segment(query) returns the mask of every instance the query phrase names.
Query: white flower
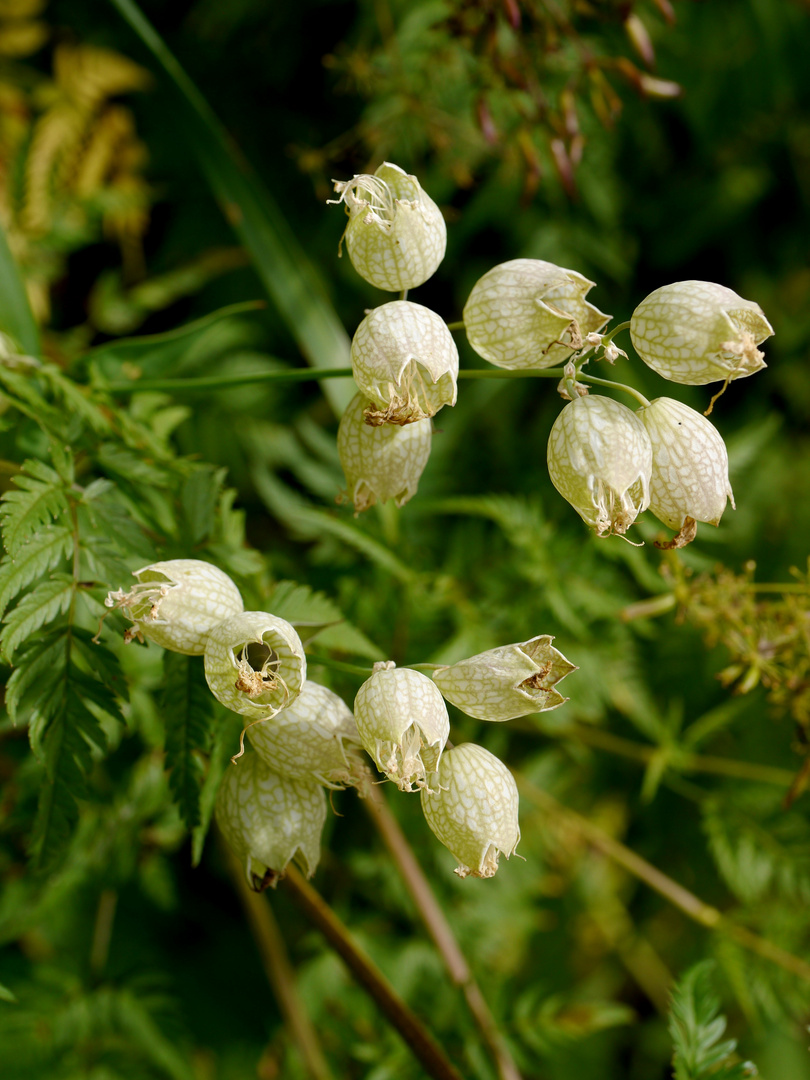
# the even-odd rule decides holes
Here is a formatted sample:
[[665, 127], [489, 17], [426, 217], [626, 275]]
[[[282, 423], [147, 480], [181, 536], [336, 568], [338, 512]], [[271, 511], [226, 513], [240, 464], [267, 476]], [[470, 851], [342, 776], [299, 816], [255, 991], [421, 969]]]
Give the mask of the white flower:
[[360, 324], [352, 340], [351, 359], [354, 379], [359, 389], [373, 404], [365, 411], [366, 422], [373, 425], [386, 423], [407, 424], [432, 416], [444, 405], [455, 405], [459, 362], [457, 347], [444, 321], [434, 312], [424, 306], [407, 301], [392, 301], [372, 310]]
[[681, 531], [689, 520], [718, 525], [729, 498], [734, 503], [728, 475], [728, 455], [722, 438], [711, 422], [698, 412], [675, 400], [668, 398], [659, 398], [636, 413], [648, 432], [652, 446], [652, 465], [649, 508], [667, 527]]
[[364, 511], [376, 503], [393, 499], [397, 506], [401, 506], [416, 494], [418, 482], [429, 458], [432, 440], [432, 423], [429, 417], [404, 426], [389, 425], [369, 426], [363, 418], [370, 404], [361, 392], [355, 396], [349, 404], [341, 420], [337, 437], [338, 454], [346, 479], [348, 494], [357, 513]]
[[244, 612], [220, 623], [210, 631], [204, 654], [206, 680], [212, 692], [222, 704], [236, 712], [258, 720], [274, 715], [293, 702], [301, 691], [306, 677], [306, 660], [302, 643], [295, 629], [285, 620], [264, 612]]
[[216, 820], [227, 842], [242, 863], [249, 885], [258, 892], [280, 879], [291, 859], [300, 863], [307, 877], [311, 877], [319, 862], [321, 833], [326, 817], [326, 800], [324, 791], [318, 784], [281, 776], [273, 772], [257, 754], [249, 753], [227, 768], [216, 801]]
[[520, 838], [518, 819], [518, 792], [514, 778], [504, 764], [487, 750], [474, 744], [461, 744], [445, 752], [439, 765], [438, 784], [433, 790], [424, 789], [421, 796], [423, 812], [430, 828], [460, 863], [454, 872], [463, 878], [469, 875], [482, 878], [492, 877], [496, 873], [501, 852], [508, 858], [514, 853]]
[[503, 721], [556, 708], [567, 700], [555, 688], [556, 684], [577, 668], [550, 644], [554, 639], [549, 635], [542, 635], [523, 642], [499, 647], [433, 671], [433, 678], [444, 697], [470, 716], [487, 721]]
[[635, 310], [631, 320], [631, 336], [634, 347], [645, 363], [667, 379], [681, 384], [700, 385], [748, 376], [765, 367], [763, 353], [756, 347], [774, 332], [758, 304], [743, 299], [730, 289], [715, 283], [690, 280], [665, 285], [647, 296]]
[[548, 442], [548, 462], [550, 477], [554, 486], [598, 535], [623, 534], [649, 504], [652, 461], [652, 447], [645, 427], [631, 410], [617, 402], [602, 396], [577, 397], [564, 407], [553, 425]]
[[344, 235], [350, 259], [357, 272], [367, 281], [381, 289], [394, 292], [415, 288], [431, 277], [444, 257], [446, 246], [446, 226], [438, 207], [422, 189], [416, 177], [406, 174], [399, 166], [385, 162], [372, 174], [355, 175], [351, 181], [332, 181], [339, 198], [330, 202], [345, 204], [349, 217]]
[[313, 780], [332, 788], [355, 784], [359, 778], [363, 767], [358, 750], [361, 741], [352, 712], [340, 697], [327, 688], [307, 680], [299, 696], [275, 716], [250, 727], [248, 736], [257, 754], [274, 771], [289, 777]]
[[464, 308], [463, 317], [468, 340], [475, 351], [487, 361], [506, 369], [546, 368], [562, 362], [574, 351], [580, 349], [591, 334], [602, 330], [610, 318], [585, 300], [585, 296], [595, 284], [577, 272], [536, 259], [516, 259], [497, 265], [489, 271], [475, 284]]
[[397, 668], [390, 664], [375, 664], [375, 673], [360, 687], [354, 703], [354, 714], [363, 745], [380, 770], [402, 790], [408, 792], [429, 786], [449, 734], [449, 718], [444, 700], [434, 683], [423, 674], [408, 668]]
[[188, 655], [203, 655], [209, 631], [223, 620], [243, 610], [243, 601], [237, 588], [229, 576], [212, 564], [200, 560], [176, 559], [151, 564], [133, 573], [138, 582], [126, 593], [122, 590], [110, 591], [104, 603], [108, 608], [121, 610], [133, 623], [124, 638], [128, 641], [135, 637], [152, 641], [166, 649]]

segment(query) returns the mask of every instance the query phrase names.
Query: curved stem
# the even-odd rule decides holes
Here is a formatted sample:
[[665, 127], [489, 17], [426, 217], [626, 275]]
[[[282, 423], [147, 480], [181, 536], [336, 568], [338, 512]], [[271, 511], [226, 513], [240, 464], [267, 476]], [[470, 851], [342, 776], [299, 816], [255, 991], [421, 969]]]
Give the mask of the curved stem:
[[372, 961], [358, 946], [347, 929], [315, 889], [310, 886], [294, 865], [289, 863], [283, 883], [304, 913], [323, 935], [345, 963], [360, 986], [371, 998], [403, 1039], [407, 1047], [419, 1061], [427, 1074], [435, 1080], [462, 1080], [461, 1076], [437, 1042]]
[[626, 321], [621, 323], [603, 335], [602, 344], [609, 342], [620, 332], [626, 329], [629, 329], [631, 325], [631, 321]]
[[584, 382], [608, 387], [613, 389], [620, 390], [634, 397], [643, 406], [648, 406], [651, 404], [647, 398], [634, 388], [628, 385], [609, 380], [602, 379], [584, 372], [580, 372], [577, 377]]

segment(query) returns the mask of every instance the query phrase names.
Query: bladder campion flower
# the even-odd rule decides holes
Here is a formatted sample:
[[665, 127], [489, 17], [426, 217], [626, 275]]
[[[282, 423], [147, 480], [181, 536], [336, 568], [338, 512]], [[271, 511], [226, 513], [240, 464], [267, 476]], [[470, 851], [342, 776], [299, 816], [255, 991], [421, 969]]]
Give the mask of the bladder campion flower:
[[211, 690], [220, 702], [237, 713], [259, 719], [271, 717], [293, 702], [301, 691], [306, 677], [306, 660], [302, 643], [295, 629], [285, 620], [264, 612], [244, 612], [217, 625], [209, 634], [204, 656], [206, 679]]
[[524, 642], [496, 648], [433, 671], [433, 679], [445, 698], [468, 715], [486, 721], [507, 721], [518, 717], [556, 708], [567, 700], [555, 688], [556, 684], [577, 668], [550, 644], [554, 639], [549, 635], [541, 635]]
[[391, 499], [400, 507], [416, 494], [419, 480], [429, 458], [432, 439], [432, 421], [427, 418], [402, 426], [389, 425], [369, 426], [363, 416], [371, 404], [362, 393], [356, 395], [349, 404], [341, 420], [337, 437], [337, 446], [340, 460], [346, 479], [348, 496], [359, 514], [379, 501], [383, 503]]
[[577, 397], [564, 407], [553, 425], [548, 442], [548, 462], [550, 477], [554, 486], [598, 535], [623, 534], [649, 504], [652, 449], [647, 431], [635, 413], [620, 403], [602, 396]]
[[431, 680], [419, 672], [406, 668], [397, 668], [390, 662], [374, 665], [374, 674], [360, 687], [354, 703], [354, 714], [363, 745], [380, 770], [402, 790], [410, 792], [430, 785], [449, 734], [449, 717], [442, 695]]
[[446, 225], [437, 205], [422, 189], [416, 177], [405, 173], [399, 166], [385, 161], [373, 174], [356, 175], [349, 181], [332, 181], [339, 198], [329, 202], [345, 204], [349, 219], [344, 236], [350, 260], [357, 271], [365, 280], [383, 290], [394, 292], [415, 288], [432, 276], [444, 257], [446, 246]]
[[470, 743], [459, 745], [445, 752], [438, 768], [438, 783], [433, 790], [423, 789], [421, 798], [424, 815], [431, 830], [460, 863], [454, 872], [463, 878], [469, 875], [482, 878], [492, 877], [497, 872], [499, 856], [502, 852], [508, 858], [514, 853], [520, 838], [518, 819], [518, 793], [515, 780], [505, 765], [494, 755], [482, 747]]
[[356, 784], [364, 768], [359, 750], [361, 741], [352, 712], [340, 697], [327, 688], [307, 680], [299, 696], [274, 717], [250, 727], [248, 737], [256, 752], [271, 769], [285, 776], [313, 780], [332, 788]]
[[148, 639], [168, 650], [188, 655], [204, 654], [208, 632], [221, 621], [243, 610], [243, 599], [231, 578], [214, 565], [201, 560], [177, 559], [154, 563], [134, 572], [137, 582], [127, 593], [122, 590], [109, 592], [104, 604], [110, 609], [120, 609], [134, 624], [126, 631], [125, 641]]
[[581, 348], [587, 336], [602, 329], [610, 318], [584, 299], [594, 283], [577, 272], [536, 259], [516, 259], [495, 266], [475, 284], [464, 308], [463, 317], [468, 340], [477, 353], [489, 362], [506, 369], [546, 368], [563, 361], [574, 351]]
[[667, 379], [681, 384], [700, 385], [749, 376], [765, 367], [763, 353], [756, 347], [774, 332], [758, 304], [742, 298], [730, 289], [715, 283], [690, 280], [662, 286], [644, 299], [632, 315], [630, 332], [634, 347], [645, 363]]
[[227, 769], [218, 793], [215, 812], [217, 821], [226, 841], [239, 859], [251, 888], [260, 891], [278, 880], [292, 859], [300, 864], [307, 877], [312, 877], [320, 858], [320, 838], [326, 815], [326, 801], [324, 789], [316, 783], [277, 775], [256, 753], [249, 753]]
[[366, 422], [372, 425], [387, 423], [404, 425], [432, 416], [445, 405], [454, 405], [456, 401], [459, 360], [457, 347], [446, 324], [436, 313], [421, 305], [408, 301], [392, 301], [372, 310], [360, 324], [352, 340], [351, 359], [354, 379], [360, 390], [372, 403], [365, 411]]
[[717, 525], [730, 498], [733, 508], [734, 501], [728, 475], [728, 456], [724, 442], [718, 431], [706, 417], [678, 401], [668, 398], [658, 398], [635, 414], [646, 427], [652, 446], [652, 465], [649, 508], [665, 525], [677, 531], [685, 540], [693, 538], [695, 522], [704, 522]]

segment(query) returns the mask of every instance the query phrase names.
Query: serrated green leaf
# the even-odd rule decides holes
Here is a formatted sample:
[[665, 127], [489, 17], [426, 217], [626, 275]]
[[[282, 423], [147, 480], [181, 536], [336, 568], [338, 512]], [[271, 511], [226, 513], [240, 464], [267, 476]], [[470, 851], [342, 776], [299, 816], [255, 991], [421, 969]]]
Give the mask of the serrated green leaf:
[[71, 532], [63, 526], [52, 526], [32, 535], [13, 557], [6, 555], [0, 562], [0, 612], [4, 613], [10, 602], [28, 585], [35, 579], [43, 576], [54, 569], [72, 553], [73, 539]]
[[383, 659], [382, 651], [360, 631], [347, 621], [335, 603], [322, 593], [315, 592], [308, 587], [288, 580], [277, 583], [268, 601], [268, 608], [274, 614], [292, 623], [305, 643], [317, 636], [319, 643], [330, 648], [375, 660]]
[[62, 478], [52, 469], [40, 461], [28, 460], [23, 464], [21, 472], [12, 478], [17, 488], [5, 492], [0, 503], [0, 525], [2, 529], [4, 546], [9, 555], [14, 556], [29, 537], [44, 525], [49, 524], [68, 509]]
[[39, 740], [39, 725], [49, 717], [53, 710], [49, 706], [50, 698], [59, 692], [59, 682], [65, 662], [66, 629], [60, 628], [47, 638], [32, 644], [18, 657], [17, 665], [6, 686], [6, 706], [13, 723], [21, 722], [29, 725], [29, 735], [34, 753], [41, 757], [41, 748]]
[[673, 1063], [675, 1070], [675, 1080], [742, 1080], [758, 1075], [753, 1064], [728, 1061], [736, 1049], [736, 1040], [731, 1039], [720, 1042], [726, 1027], [726, 1017], [718, 1015], [720, 1004], [712, 985], [713, 960], [699, 962], [686, 972], [672, 992], [669, 1023], [669, 1029], [674, 1045]]
[[44, 625], [53, 621], [58, 615], [66, 613], [74, 592], [74, 578], [69, 574], [56, 574], [51, 578], [40, 583], [30, 592], [5, 616], [0, 634], [0, 644], [5, 655], [10, 662], [19, 645]]
[[207, 749], [214, 715], [214, 699], [207, 685], [199, 657], [190, 657], [175, 653], [167, 653], [165, 658], [164, 687], [160, 708], [165, 721], [166, 733], [165, 747], [170, 789], [184, 821], [191, 830], [200, 823], [200, 792], [203, 782], [203, 772], [198, 753]]

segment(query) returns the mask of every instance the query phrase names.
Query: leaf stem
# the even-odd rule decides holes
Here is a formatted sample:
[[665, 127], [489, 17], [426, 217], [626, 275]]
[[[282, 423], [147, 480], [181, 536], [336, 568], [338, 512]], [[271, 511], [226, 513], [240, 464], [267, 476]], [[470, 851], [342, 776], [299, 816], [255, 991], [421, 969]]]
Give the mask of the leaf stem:
[[558, 802], [553, 796], [523, 777], [517, 776], [518, 784], [524, 795], [537, 806], [580, 834], [582, 838], [647, 885], [693, 920], [705, 927], [725, 934], [750, 951], [770, 961], [806, 981], [810, 982], [810, 963], [792, 954], [730, 919], [717, 909], [702, 900], [586, 818]]
[[372, 961], [358, 946], [345, 926], [315, 889], [307, 883], [302, 874], [291, 864], [287, 868], [284, 885], [291, 892], [302, 911], [321, 932], [349, 969], [357, 982], [401, 1036], [408, 1048], [433, 1080], [462, 1080], [461, 1075], [429, 1032]]
[[521, 1076], [504, 1039], [447, 920], [413, 851], [397, 820], [392, 813], [379, 786], [369, 785], [362, 803], [400, 872], [403, 881], [431, 938], [440, 954], [451, 979], [462, 991], [473, 1019], [495, 1063], [500, 1080], [521, 1080]]

